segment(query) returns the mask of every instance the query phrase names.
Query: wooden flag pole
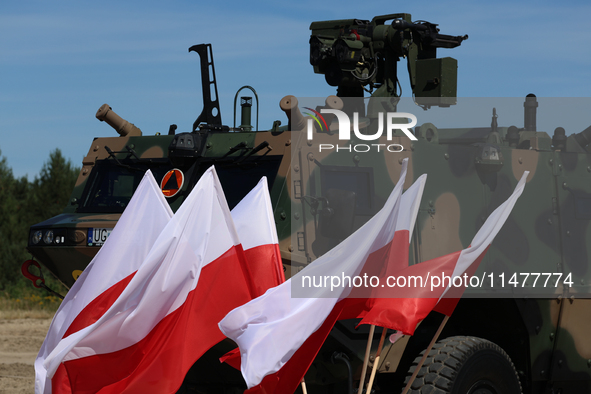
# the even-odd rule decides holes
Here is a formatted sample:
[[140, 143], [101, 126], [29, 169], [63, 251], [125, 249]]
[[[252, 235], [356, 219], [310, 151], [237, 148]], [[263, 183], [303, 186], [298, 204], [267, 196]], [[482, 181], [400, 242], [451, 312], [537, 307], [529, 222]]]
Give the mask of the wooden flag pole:
[[371, 346], [375, 329], [375, 325], [371, 325], [370, 328], [366, 349], [363, 366], [361, 374], [360, 384], [359, 388], [358, 393], [363, 393], [364, 383], [366, 375], [367, 367], [368, 367], [369, 359], [371, 348]]
[[301, 383], [302, 390], [303, 394], [307, 394], [307, 390], [304, 378], [302, 378]]
[[428, 347], [425, 351], [423, 356], [419, 362], [409, 381], [403, 390], [402, 394], [407, 394], [409, 390], [411, 385], [415, 379], [418, 373], [425, 361], [438, 338], [450, 317], [446, 315], [439, 327], [437, 331], [431, 341]]
[[388, 329], [384, 327], [382, 333], [379, 343], [371, 373], [370, 378], [367, 389], [366, 394], [370, 394], [377, 369], [379, 362], [380, 357], [386, 334]]

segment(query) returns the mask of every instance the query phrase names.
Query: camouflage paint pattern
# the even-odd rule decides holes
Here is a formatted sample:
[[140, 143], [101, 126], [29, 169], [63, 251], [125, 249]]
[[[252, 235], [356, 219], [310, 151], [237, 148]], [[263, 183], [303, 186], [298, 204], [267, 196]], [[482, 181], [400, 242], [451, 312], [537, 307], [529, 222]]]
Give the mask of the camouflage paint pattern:
[[[508, 197], [524, 170], [530, 171], [527, 186], [508, 221], [481, 265], [479, 272], [572, 272], [575, 285], [569, 290], [557, 289], [552, 298], [524, 300], [515, 295], [516, 300], [488, 299], [481, 303], [492, 310], [511, 303], [516, 312], [505, 315], [479, 315], [483, 320], [473, 322], [474, 310], [458, 307], [445, 334], [474, 333], [501, 344], [513, 359], [524, 381], [523, 388], [534, 391], [549, 384], [561, 388], [588, 387], [591, 367], [591, 340], [585, 327], [591, 320], [588, 296], [589, 271], [587, 267], [589, 214], [585, 205], [591, 193], [590, 163], [585, 153], [552, 151], [547, 133], [524, 132], [520, 144], [529, 145], [527, 150], [500, 144], [504, 164], [497, 173], [476, 168], [481, 147], [470, 144], [453, 144], [440, 138], [446, 134], [454, 134], [453, 130], [438, 130], [431, 124], [430, 140], [418, 129], [418, 141], [411, 141], [401, 135], [388, 142], [383, 136], [378, 143], [398, 143], [404, 147], [404, 152], [375, 155], [353, 152], [318, 152], [318, 144], [335, 142], [334, 135], [317, 133], [313, 144], [308, 144], [303, 131], [207, 133], [205, 150], [198, 166], [222, 165], [244, 159], [244, 163], [254, 163], [259, 158], [275, 156], [278, 160], [271, 194], [286, 274], [297, 271], [335, 245], [339, 240], [321, 234], [314, 219], [322, 208], [322, 202], [314, 210], [309, 203], [323, 193], [320, 167], [348, 170], [353, 168], [370, 169], [373, 177], [373, 197], [354, 219], [351, 231], [359, 227], [380, 208], [399, 176], [402, 158], [410, 158], [406, 188], [421, 174], [428, 173], [428, 179], [421, 205], [411, 248], [411, 261], [421, 262], [465, 247], [490, 212]], [[120, 213], [83, 213], [76, 211], [96, 162], [113, 161], [105, 147], [110, 149], [119, 161], [130, 160], [129, 147], [138, 159], [166, 159], [173, 136], [145, 136], [98, 138], [93, 141], [86, 157], [69, 205], [63, 214], [31, 227], [31, 236], [38, 228], [66, 232], [67, 243], [62, 246], [40, 246], [29, 243], [29, 251], [69, 287], [100, 247], [86, 245], [88, 228], [113, 228]], [[354, 330], [354, 324], [339, 323], [323, 349], [324, 353], [343, 348], [352, 354], [357, 378], [364, 353], [367, 332], [365, 328]], [[415, 337], [387, 345], [379, 370], [383, 373], [400, 374], [405, 364], [403, 353], [424, 340], [419, 329]], [[342, 378], [339, 368], [315, 365], [309, 374], [310, 383], [335, 382]], [[456, 134], [479, 135], [484, 144], [490, 131], [455, 130]], [[175, 210], [194, 183], [186, 182], [181, 193], [171, 204]], [[248, 152], [263, 142], [270, 146], [245, 158]], [[246, 148], [229, 154], [229, 149], [243, 142]], [[433, 333], [427, 319], [423, 337], [427, 338]], [[497, 327], [500, 322], [505, 331], [503, 335], [485, 326]], [[517, 326], [521, 327], [522, 336], [511, 332]]]
[[[118, 169], [153, 168], [158, 182], [166, 171], [181, 166], [187, 178], [179, 194], [168, 200], [175, 211], [208, 166], [217, 165], [228, 198], [236, 202], [249, 191], [263, 174], [270, 176], [271, 195], [286, 278], [297, 272], [359, 227], [380, 209], [399, 177], [403, 157], [410, 160], [405, 188], [423, 173], [429, 174], [411, 243], [411, 263], [417, 263], [465, 248], [487, 216], [511, 194], [523, 171], [530, 171], [525, 191], [477, 272], [572, 273], [573, 288], [558, 287], [535, 298], [521, 289], [501, 290], [497, 281], [482, 288], [461, 301], [441, 336], [470, 335], [492, 340], [508, 353], [517, 369], [524, 392], [591, 392], [591, 338], [586, 327], [591, 323], [589, 262], [591, 206], [591, 155], [572, 135], [562, 147], [556, 147], [548, 132], [520, 128], [517, 140], [510, 138], [508, 127], [498, 127], [494, 136], [492, 127], [439, 129], [436, 122], [420, 122], [414, 130], [418, 140], [413, 142], [398, 132], [390, 142], [383, 135], [375, 144], [399, 144], [404, 150], [379, 154], [319, 151], [319, 144], [334, 144], [337, 130], [332, 124], [328, 130], [315, 130], [313, 144], [306, 137], [307, 119], [292, 105], [295, 98], [287, 97], [280, 101], [291, 127], [274, 127], [270, 131], [228, 132], [204, 128], [192, 133], [150, 136], [137, 131], [124, 136], [94, 139], [85, 158], [68, 206], [61, 215], [31, 227], [28, 250], [68, 287], [100, 248], [87, 245], [89, 228], [113, 228], [120, 216], [125, 201], [106, 202], [97, 209], [83, 207], [90, 199], [111, 197], [110, 192], [95, 188], [92, 180]], [[312, 386], [331, 386], [335, 391], [346, 386], [346, 369], [329, 361], [334, 351], [346, 352], [354, 369], [353, 378], [358, 380], [369, 328], [355, 329], [356, 322], [338, 322], [305, 379]], [[399, 390], [412, 359], [427, 346], [442, 317], [432, 314], [420, 324], [414, 336], [385, 346], [377, 385], [385, 391]], [[335, 203], [333, 216], [348, 219], [329, 223], [323, 215], [329, 196], [339, 199], [356, 186], [334, 180], [340, 177], [355, 176], [365, 189], [355, 193], [356, 206], [348, 210]], [[193, 135], [200, 145], [189, 156], [172, 156], [171, 145], [178, 136]], [[59, 244], [32, 243], [34, 232], [52, 230], [65, 241]], [[373, 134], [378, 126], [371, 114], [359, 122], [363, 133]], [[491, 145], [500, 152], [500, 160], [492, 160], [483, 154]], [[332, 32], [333, 24], [312, 26]], [[334, 98], [329, 97], [325, 107], [334, 108]], [[375, 353], [380, 330], [376, 330], [373, 348]], [[366, 142], [353, 138], [342, 145]], [[410, 23], [410, 14], [397, 14]], [[350, 24], [355, 20], [343, 20], [336, 24]], [[383, 24], [375, 31], [387, 31]]]
[[[428, 175], [411, 246], [411, 261], [417, 263], [465, 248], [490, 213], [509, 196], [524, 171], [530, 171], [524, 193], [475, 274], [495, 273], [495, 280], [467, 296], [488, 298], [461, 302], [471, 306], [477, 301], [492, 313], [475, 313], [473, 307], [458, 307], [444, 332], [445, 336], [478, 334], [501, 345], [514, 361], [521, 377], [524, 392], [538, 392], [549, 387], [577, 392], [591, 392], [591, 337], [586, 334], [591, 318], [588, 263], [591, 190], [591, 168], [587, 154], [552, 148], [552, 138], [545, 132], [522, 131], [517, 146], [510, 146], [506, 136], [508, 128], [498, 127], [500, 163], [488, 163], [482, 160], [483, 147], [488, 143], [491, 128], [467, 129], [438, 129], [432, 124], [419, 125], [415, 130], [418, 140], [411, 142], [407, 137], [396, 137], [387, 142], [384, 136], [372, 143], [401, 144], [405, 151], [398, 153], [373, 154], [342, 150], [320, 151], [320, 144], [352, 146], [369, 142], [353, 138], [347, 142], [336, 139], [337, 128], [333, 124], [327, 133], [315, 127], [312, 144], [306, 137], [306, 130], [299, 131], [299, 147], [294, 146], [292, 175], [299, 197], [292, 201], [292, 244], [299, 244], [293, 260], [306, 264], [335, 246], [341, 240], [327, 236], [321, 229], [323, 202], [323, 170], [339, 168], [344, 172], [371, 168], [373, 194], [371, 212], [356, 213], [350, 233], [359, 227], [380, 208], [399, 177], [402, 158], [410, 159], [405, 189], [423, 173]], [[507, 282], [512, 273], [537, 273], [572, 273], [572, 287], [552, 286], [536, 292], [530, 290], [533, 278], [524, 287], [510, 288]], [[348, 331], [341, 345], [358, 358], [351, 362], [359, 368], [363, 357], [365, 342], [358, 338], [359, 331], [342, 326], [340, 331]], [[379, 370], [383, 373], [400, 373], [395, 366], [404, 364], [398, 348], [404, 344], [387, 345]], [[505, 288], [501, 290], [498, 276], [505, 272]], [[419, 334], [410, 339], [409, 346], [422, 341]], [[435, 326], [426, 326], [426, 338], [433, 334]], [[376, 131], [370, 127], [365, 134], [371, 135]], [[428, 141], [424, 128], [430, 128]]]

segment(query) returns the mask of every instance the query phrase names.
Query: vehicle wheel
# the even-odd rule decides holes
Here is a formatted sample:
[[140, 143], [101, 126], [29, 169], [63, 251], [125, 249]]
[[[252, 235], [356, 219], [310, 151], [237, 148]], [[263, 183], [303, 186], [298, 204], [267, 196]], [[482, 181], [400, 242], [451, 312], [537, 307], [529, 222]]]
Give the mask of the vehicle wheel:
[[[409, 393], [422, 394], [521, 394], [521, 385], [514, 366], [508, 355], [497, 345], [484, 339], [473, 337], [458, 336], [444, 339], [434, 345], [412, 385]], [[420, 357], [416, 357], [405, 381], [406, 385], [422, 356], [423, 352]]]

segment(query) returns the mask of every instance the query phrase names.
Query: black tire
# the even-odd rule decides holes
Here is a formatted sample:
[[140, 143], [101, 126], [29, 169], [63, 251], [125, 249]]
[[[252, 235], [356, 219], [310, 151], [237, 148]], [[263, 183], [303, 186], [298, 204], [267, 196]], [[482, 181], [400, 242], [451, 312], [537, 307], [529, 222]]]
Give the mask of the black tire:
[[[513, 363], [507, 354], [497, 345], [484, 339], [473, 337], [458, 336], [444, 339], [436, 343], [425, 361], [412, 385], [408, 393], [417, 394], [522, 394], [521, 385]], [[422, 356], [415, 359], [405, 380], [405, 386], [419, 362]]]

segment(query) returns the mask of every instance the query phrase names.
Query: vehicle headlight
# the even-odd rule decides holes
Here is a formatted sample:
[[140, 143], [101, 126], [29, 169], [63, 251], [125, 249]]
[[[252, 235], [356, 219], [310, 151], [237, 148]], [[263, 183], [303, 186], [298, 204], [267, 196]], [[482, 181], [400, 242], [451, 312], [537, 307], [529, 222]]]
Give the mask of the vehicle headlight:
[[53, 230], [48, 230], [45, 234], [43, 238], [43, 240], [46, 244], [50, 244], [53, 242], [54, 236]]
[[38, 230], [39, 231], [35, 231], [35, 233], [33, 235], [32, 240], [33, 244], [37, 244], [41, 241], [42, 237], [42, 231]]

